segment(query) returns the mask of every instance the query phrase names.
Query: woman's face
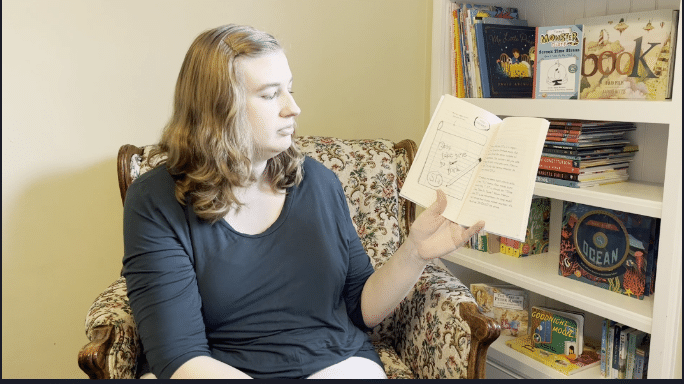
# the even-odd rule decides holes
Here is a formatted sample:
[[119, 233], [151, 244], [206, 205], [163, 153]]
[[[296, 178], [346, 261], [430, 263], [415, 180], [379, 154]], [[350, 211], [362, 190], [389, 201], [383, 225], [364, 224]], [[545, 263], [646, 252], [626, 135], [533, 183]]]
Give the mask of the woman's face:
[[290, 147], [294, 130], [294, 119], [301, 111], [292, 97], [292, 75], [284, 52], [279, 51], [256, 57], [244, 57], [239, 59], [245, 88], [247, 117], [252, 130], [257, 159], [251, 159], [255, 161], [265, 161], [286, 150]]

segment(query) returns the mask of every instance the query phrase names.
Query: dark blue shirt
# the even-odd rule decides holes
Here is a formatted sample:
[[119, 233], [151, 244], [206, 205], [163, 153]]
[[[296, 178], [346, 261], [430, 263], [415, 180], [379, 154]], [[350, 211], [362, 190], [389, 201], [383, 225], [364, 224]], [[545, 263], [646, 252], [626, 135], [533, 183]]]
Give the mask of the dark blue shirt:
[[185, 362], [196, 356], [210, 356], [257, 378], [301, 378], [352, 356], [368, 357], [381, 364], [370, 343], [360, 309], [361, 291], [373, 268], [353, 226], [341, 185], [335, 174], [308, 156], [304, 163], [304, 179], [298, 186], [289, 188], [280, 216], [270, 228], [257, 236], [238, 233], [223, 219], [212, 225], [196, 216], [191, 205], [180, 205], [174, 196], [174, 181], [165, 166], [158, 167], [140, 176], [128, 189], [124, 207], [124, 270], [131, 307], [151, 370], [159, 378], [168, 378]]

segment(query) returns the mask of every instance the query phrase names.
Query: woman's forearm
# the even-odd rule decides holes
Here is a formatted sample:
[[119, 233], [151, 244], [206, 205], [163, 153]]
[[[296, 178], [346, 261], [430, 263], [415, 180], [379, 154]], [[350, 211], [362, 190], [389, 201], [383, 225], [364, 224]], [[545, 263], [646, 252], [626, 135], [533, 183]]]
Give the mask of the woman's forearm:
[[420, 276], [428, 262], [420, 257], [412, 240], [407, 239], [387, 262], [370, 276], [364, 286], [361, 297], [361, 307], [364, 321], [367, 326], [371, 328], [378, 324], [394, 310], [410, 291]]
[[191, 359], [184, 363], [175, 371], [171, 377], [173, 379], [250, 379], [251, 377], [239, 370], [229, 365], [208, 356], [199, 356]]

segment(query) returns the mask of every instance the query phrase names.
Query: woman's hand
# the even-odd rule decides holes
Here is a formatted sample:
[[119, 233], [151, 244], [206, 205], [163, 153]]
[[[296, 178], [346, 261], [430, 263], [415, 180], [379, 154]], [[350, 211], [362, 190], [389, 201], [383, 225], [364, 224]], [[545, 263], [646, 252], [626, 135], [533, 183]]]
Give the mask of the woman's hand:
[[454, 251], [461, 246], [475, 234], [484, 228], [484, 221], [479, 221], [468, 229], [447, 219], [441, 215], [444, 211], [447, 205], [447, 201], [446, 194], [441, 190], [437, 190], [437, 200], [418, 217], [410, 228], [410, 233], [408, 238], [413, 244], [419, 256], [424, 260], [428, 260], [444, 256]]

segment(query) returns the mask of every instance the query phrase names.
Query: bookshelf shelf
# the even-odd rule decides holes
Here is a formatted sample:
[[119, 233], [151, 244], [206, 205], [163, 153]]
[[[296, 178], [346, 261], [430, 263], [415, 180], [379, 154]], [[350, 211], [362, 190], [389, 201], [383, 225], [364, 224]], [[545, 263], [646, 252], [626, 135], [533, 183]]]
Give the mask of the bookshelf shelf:
[[470, 249], [461, 249], [457, 252], [442, 258], [443, 259], [517, 286], [603, 317], [607, 317], [619, 322], [650, 333], [652, 328], [653, 297], [647, 297], [642, 300], [632, 298], [562, 276], [558, 275], [558, 264], [559, 256], [557, 252], [551, 252], [519, 258], [513, 257], [499, 253], [489, 254]]
[[501, 336], [490, 346], [488, 355], [497, 361], [502, 363], [518, 372], [525, 372], [527, 378], [534, 379], [595, 379], [600, 377], [600, 366], [590, 368], [572, 375], [567, 376], [529, 357], [522, 355], [505, 344], [505, 342], [515, 337], [509, 336]]
[[[477, 282], [482, 278], [493, 278], [519, 286], [541, 297], [577, 308], [593, 316], [607, 318], [651, 333], [649, 378], [677, 378], [681, 373], [681, 357], [682, 203], [681, 167], [682, 161], [682, 86], [681, 56], [682, 34], [680, 14], [677, 39], [672, 100], [663, 101], [609, 100], [567, 100], [472, 98], [468, 101], [499, 116], [525, 116], [561, 119], [602, 120], [634, 122], [638, 128], [629, 138], [640, 148], [630, 168], [630, 182], [579, 189], [536, 183], [534, 194], [552, 199], [549, 253], [518, 258], [500, 254], [488, 254], [464, 248], [444, 259], [464, 269], [458, 276], [466, 285]], [[642, 300], [628, 297], [558, 275], [560, 228], [563, 201], [570, 201], [653, 217], [661, 219], [660, 241], [655, 294]], [[507, 0], [481, 0], [477, 3], [519, 8], [520, 19], [527, 19], [530, 26], [548, 26], [570, 24], [577, 18], [656, 9], [681, 9], [680, 0], [639, 1], [599, 0], [572, 2], [561, 0], [537, 1]], [[433, 14], [430, 107], [433, 112], [441, 95], [452, 92], [450, 72], [449, 4], [459, 0], [433, 0]], [[567, 377], [507, 347], [503, 336], [490, 347], [489, 357], [495, 362], [531, 378], [600, 378], [599, 369], [591, 369]], [[595, 339], [601, 335], [589, 334]]]
[[536, 182], [534, 194], [555, 199], [580, 203], [658, 218], [662, 216], [663, 184], [634, 181], [583, 188], [571, 188]]

